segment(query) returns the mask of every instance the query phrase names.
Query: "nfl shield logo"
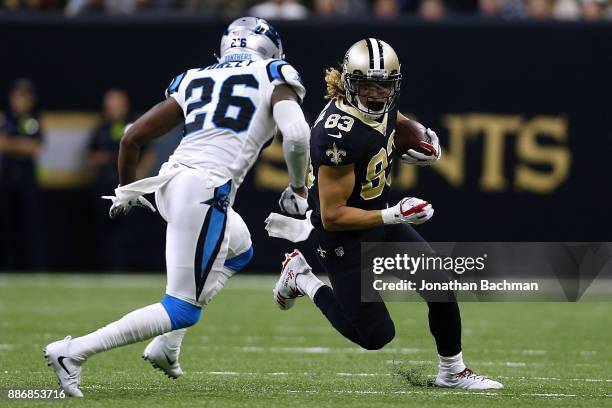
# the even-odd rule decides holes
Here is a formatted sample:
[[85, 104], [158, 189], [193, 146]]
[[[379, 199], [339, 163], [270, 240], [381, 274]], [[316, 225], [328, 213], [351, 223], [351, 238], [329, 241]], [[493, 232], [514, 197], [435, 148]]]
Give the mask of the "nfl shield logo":
[[344, 251], [343, 247], [339, 247], [335, 249], [335, 252], [336, 256], [341, 257], [344, 255]]

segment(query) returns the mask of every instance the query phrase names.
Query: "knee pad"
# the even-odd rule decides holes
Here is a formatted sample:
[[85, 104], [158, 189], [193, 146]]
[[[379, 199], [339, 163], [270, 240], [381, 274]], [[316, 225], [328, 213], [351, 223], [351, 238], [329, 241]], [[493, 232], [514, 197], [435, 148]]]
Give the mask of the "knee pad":
[[362, 347], [367, 350], [378, 350], [382, 349], [385, 345], [392, 341], [395, 336], [395, 329], [393, 321], [389, 319], [371, 326], [365, 339], [360, 342]]
[[225, 285], [228, 279], [247, 265], [253, 256], [253, 249], [251, 245], [249, 249], [238, 255], [226, 260], [224, 264], [224, 268], [221, 270], [213, 270], [207, 279], [202, 292], [200, 299], [203, 305], [208, 305], [216, 295]]
[[225, 261], [224, 266], [233, 271], [237, 272], [241, 270], [249, 263], [253, 256], [253, 247], [251, 246], [248, 250], [232, 258]]
[[201, 316], [202, 308], [194, 305], [190, 303], [166, 294], [160, 302], [168, 314], [171, 320], [172, 330], [175, 330], [191, 326], [198, 322]]

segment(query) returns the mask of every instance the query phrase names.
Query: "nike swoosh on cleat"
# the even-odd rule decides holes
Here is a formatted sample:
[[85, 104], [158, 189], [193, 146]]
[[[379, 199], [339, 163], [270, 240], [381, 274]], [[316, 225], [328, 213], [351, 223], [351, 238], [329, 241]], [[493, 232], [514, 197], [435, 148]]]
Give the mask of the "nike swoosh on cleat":
[[173, 365], [177, 362], [176, 361], [172, 361], [167, 355], [164, 351], [162, 351], [168, 363], [168, 364]]
[[69, 376], [71, 374], [62, 361], [68, 357], [63, 356], [59, 356], [57, 360], [59, 364], [66, 372]]
[[332, 134], [328, 133], [328, 136], [336, 138], [341, 138], [344, 136], [340, 133], [336, 134]]

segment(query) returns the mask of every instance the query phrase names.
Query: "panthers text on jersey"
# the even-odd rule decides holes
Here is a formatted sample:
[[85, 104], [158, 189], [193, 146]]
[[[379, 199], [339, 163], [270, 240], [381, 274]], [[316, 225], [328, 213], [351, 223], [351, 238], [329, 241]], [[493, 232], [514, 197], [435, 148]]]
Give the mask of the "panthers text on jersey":
[[321, 222], [317, 175], [320, 166], [340, 166], [354, 164], [355, 185], [346, 205], [367, 210], [383, 209], [387, 207], [387, 198], [391, 183], [391, 168], [394, 146], [393, 142], [397, 110], [393, 109], [378, 120], [370, 118], [341, 99], [337, 98], [328, 103], [319, 116], [311, 131], [311, 166], [309, 180], [311, 184], [309, 191], [309, 203], [313, 211], [311, 220], [315, 227], [321, 227]]
[[257, 61], [247, 60], [214, 64], [205, 68], [191, 69], [177, 76], [171, 83], [166, 91], [166, 96], [174, 98], [183, 109], [185, 120], [183, 138], [170, 159], [188, 166], [206, 171], [216, 186], [232, 180], [232, 200], [238, 187], [257, 158], [261, 150], [274, 136], [276, 127], [272, 114], [270, 102], [274, 87], [284, 83], [290, 85], [302, 101], [305, 95], [305, 89], [296, 70], [284, 60], [267, 60]]

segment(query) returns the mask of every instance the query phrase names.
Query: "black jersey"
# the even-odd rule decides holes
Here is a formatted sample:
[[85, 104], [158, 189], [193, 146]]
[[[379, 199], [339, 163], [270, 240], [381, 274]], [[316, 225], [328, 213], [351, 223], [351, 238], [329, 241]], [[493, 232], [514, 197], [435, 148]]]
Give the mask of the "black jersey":
[[391, 183], [391, 165], [394, 147], [393, 140], [397, 113], [395, 109], [386, 114], [379, 120], [371, 119], [341, 99], [334, 99], [322, 110], [311, 131], [310, 149], [311, 153], [311, 173], [309, 179], [311, 186], [309, 190], [309, 203], [313, 211], [311, 219], [316, 228], [321, 226], [320, 208], [317, 175], [320, 166], [341, 166], [354, 164], [355, 186], [347, 202], [348, 206], [369, 210], [386, 208], [388, 194]]

